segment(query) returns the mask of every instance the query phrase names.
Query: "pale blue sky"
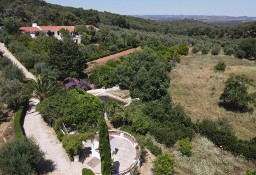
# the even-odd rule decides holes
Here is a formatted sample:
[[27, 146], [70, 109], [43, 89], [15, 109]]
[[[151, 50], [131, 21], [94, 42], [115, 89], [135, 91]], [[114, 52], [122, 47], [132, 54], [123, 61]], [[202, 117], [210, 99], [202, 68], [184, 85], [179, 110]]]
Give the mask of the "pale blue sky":
[[129, 15], [165, 15], [181, 15], [179, 14], [188, 15], [217, 15], [240, 16], [251, 16], [256, 17], [256, 0], [46, 0], [46, 2], [67, 6], [80, 7], [87, 9], [93, 9], [101, 11], [106, 11], [120, 14]]

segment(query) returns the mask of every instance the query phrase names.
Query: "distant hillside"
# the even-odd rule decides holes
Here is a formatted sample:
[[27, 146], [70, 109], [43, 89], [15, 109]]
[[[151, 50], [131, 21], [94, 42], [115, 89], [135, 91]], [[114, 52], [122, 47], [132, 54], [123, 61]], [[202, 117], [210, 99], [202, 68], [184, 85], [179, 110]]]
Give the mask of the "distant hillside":
[[137, 17], [159, 21], [168, 21], [183, 20], [188, 19], [193, 20], [197, 20], [205, 22], [213, 25], [220, 26], [233, 26], [244, 23], [254, 21], [256, 20], [256, 17], [252, 17], [242, 16], [238, 17], [226, 16], [216, 16], [198, 15], [134, 15]]
[[[20, 25], [29, 26], [34, 22], [38, 23], [40, 25], [78, 25], [91, 24], [97, 26], [105, 25], [106, 26], [113, 26], [119, 28], [131, 30], [136, 30], [146, 32], [154, 32], [166, 34], [188, 35], [191, 36], [195, 35], [198, 36], [207, 36], [211, 38], [230, 37], [235, 38], [251, 36], [254, 36], [256, 31], [255, 23], [253, 22], [256, 18], [252, 17], [240, 17], [218, 16], [200, 16], [188, 15], [190, 16], [182, 15], [157, 15], [131, 16], [120, 15], [107, 12], [99, 12], [95, 10], [85, 10], [81, 8], [65, 7], [48, 3], [42, 0], [0, 0], [0, 26], [5, 25], [3, 24], [22, 26]], [[233, 27], [228, 27], [220, 28], [217, 26], [234, 26], [232, 25], [243, 24]], [[247, 22], [252, 22], [248, 24]]]

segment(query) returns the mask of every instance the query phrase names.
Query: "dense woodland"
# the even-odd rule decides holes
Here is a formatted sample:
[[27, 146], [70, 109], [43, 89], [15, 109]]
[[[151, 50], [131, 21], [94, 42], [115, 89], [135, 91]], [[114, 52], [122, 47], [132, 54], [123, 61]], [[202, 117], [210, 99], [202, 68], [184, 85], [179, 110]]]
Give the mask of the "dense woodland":
[[[250, 160], [256, 161], [256, 138], [249, 140], [241, 140], [236, 137], [229, 124], [221, 119], [217, 121], [204, 120], [194, 123], [181, 105], [174, 103], [168, 91], [171, 81], [168, 75], [180, 60], [180, 56], [188, 54], [190, 47], [194, 53], [218, 55], [223, 50], [225, 55], [235, 55], [237, 59], [246, 58], [254, 61], [256, 57], [256, 22], [230, 27], [218, 27], [194, 20], [187, 20], [168, 22], [159, 22], [92, 10], [86, 10], [49, 4], [41, 0], [12, 1], [2, 0], [0, 4], [0, 26], [4, 26], [0, 32], [0, 41], [6, 44], [9, 50], [33, 73], [37, 76], [37, 81], [26, 81], [21, 72], [11, 63], [0, 54], [0, 106], [15, 112], [20, 106], [25, 105], [31, 94], [39, 98], [41, 102], [37, 107], [47, 123], [52, 126], [72, 159], [73, 155], [78, 154], [82, 147], [81, 140], [91, 138], [99, 125], [98, 120], [103, 114], [103, 110], [107, 110], [114, 127], [130, 132], [135, 136], [142, 148], [141, 161], [145, 159], [145, 148], [149, 149], [157, 158], [154, 164], [154, 175], [171, 174], [175, 161], [172, 155], [162, 153], [159, 143], [169, 148], [179, 143], [181, 152], [186, 156], [191, 156], [191, 141], [196, 134], [204, 135], [215, 144], [236, 155], [241, 155]], [[253, 84], [251, 80], [239, 77], [234, 78], [226, 82], [226, 87], [220, 100], [224, 103], [235, 107], [237, 112], [249, 112], [254, 109], [255, 101], [255, 93], [247, 93], [248, 84]], [[82, 42], [79, 46], [71, 40], [71, 36], [65, 34], [64, 41], [59, 41], [53, 37], [39, 36], [35, 39], [26, 34], [21, 34], [17, 28], [21, 26], [30, 26], [35, 22], [41, 25], [75, 25], [77, 33], [82, 35]], [[97, 98], [85, 92], [91, 88], [91, 84], [98, 88], [119, 85], [121, 89], [129, 90], [131, 98], [140, 98], [127, 107], [114, 102], [104, 103]], [[86, 62], [136, 46], [140, 46], [144, 49], [117, 61], [110, 61], [103, 65], [96, 67], [89, 76], [85, 74]], [[81, 133], [71, 137], [66, 137], [59, 129], [75, 131]], [[0, 113], [1, 121], [7, 120], [9, 113], [2, 109]], [[84, 24], [91, 24], [96, 26], [101, 30], [85, 29]], [[7, 145], [0, 153], [0, 157], [6, 155], [11, 146]], [[216, 71], [225, 70], [225, 65], [221, 64], [216, 67]], [[0, 168], [0, 173], [7, 174], [12, 170]], [[241, 99], [233, 98], [239, 90]], [[41, 161], [42, 155], [39, 151], [37, 164]], [[30, 172], [35, 173], [37, 167], [33, 165]], [[8, 166], [8, 162], [0, 162], [0, 164]], [[161, 165], [168, 165], [164, 170]]]

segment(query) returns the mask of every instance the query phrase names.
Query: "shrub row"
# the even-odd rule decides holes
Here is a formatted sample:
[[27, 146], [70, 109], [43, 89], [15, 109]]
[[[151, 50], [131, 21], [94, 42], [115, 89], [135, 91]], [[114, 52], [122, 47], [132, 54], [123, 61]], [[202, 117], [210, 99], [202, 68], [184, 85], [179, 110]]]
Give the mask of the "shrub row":
[[197, 125], [199, 133], [206, 136], [207, 137], [218, 146], [226, 150], [231, 152], [235, 155], [242, 155], [247, 159], [252, 160], [256, 160], [256, 138], [252, 139], [248, 141], [239, 140], [234, 134], [234, 133], [230, 131], [226, 131], [218, 127], [216, 123], [212, 121], [206, 119], [199, 123]]
[[26, 106], [21, 106], [18, 110], [15, 115], [14, 124], [14, 128], [15, 134], [17, 138], [23, 138], [25, 134], [23, 126], [24, 120], [26, 114], [27, 108]]

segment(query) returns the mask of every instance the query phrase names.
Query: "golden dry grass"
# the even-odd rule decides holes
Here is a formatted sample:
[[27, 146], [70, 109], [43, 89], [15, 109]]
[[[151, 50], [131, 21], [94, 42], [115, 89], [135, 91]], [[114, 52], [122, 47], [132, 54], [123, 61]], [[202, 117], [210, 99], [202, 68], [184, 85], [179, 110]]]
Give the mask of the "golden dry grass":
[[[231, 74], [245, 74], [256, 82], [256, 61], [242, 60], [229, 56], [216, 56], [195, 54], [191, 55], [182, 57], [181, 58], [181, 63], [174, 68], [171, 73], [171, 80], [170, 93], [175, 103], [179, 103], [183, 106], [193, 121], [200, 120], [204, 118], [215, 120], [223, 117], [229, 120], [234, 128], [236, 134], [239, 138], [247, 140], [256, 136], [256, 110], [252, 113], [237, 113], [229, 111], [219, 106], [219, 98], [225, 86], [225, 82]], [[214, 66], [222, 59], [227, 65], [226, 71], [222, 73], [214, 71]]]
[[173, 153], [175, 157], [176, 165], [174, 170], [176, 175], [224, 175], [228, 174], [237, 175], [244, 175], [247, 170], [251, 169], [251, 170], [256, 168], [255, 164], [244, 159], [240, 157], [235, 157], [229, 153], [217, 147], [210, 141], [206, 138], [198, 135], [193, 139], [192, 146], [193, 144], [192, 155], [193, 156], [189, 157], [184, 156], [178, 151], [174, 151]]

